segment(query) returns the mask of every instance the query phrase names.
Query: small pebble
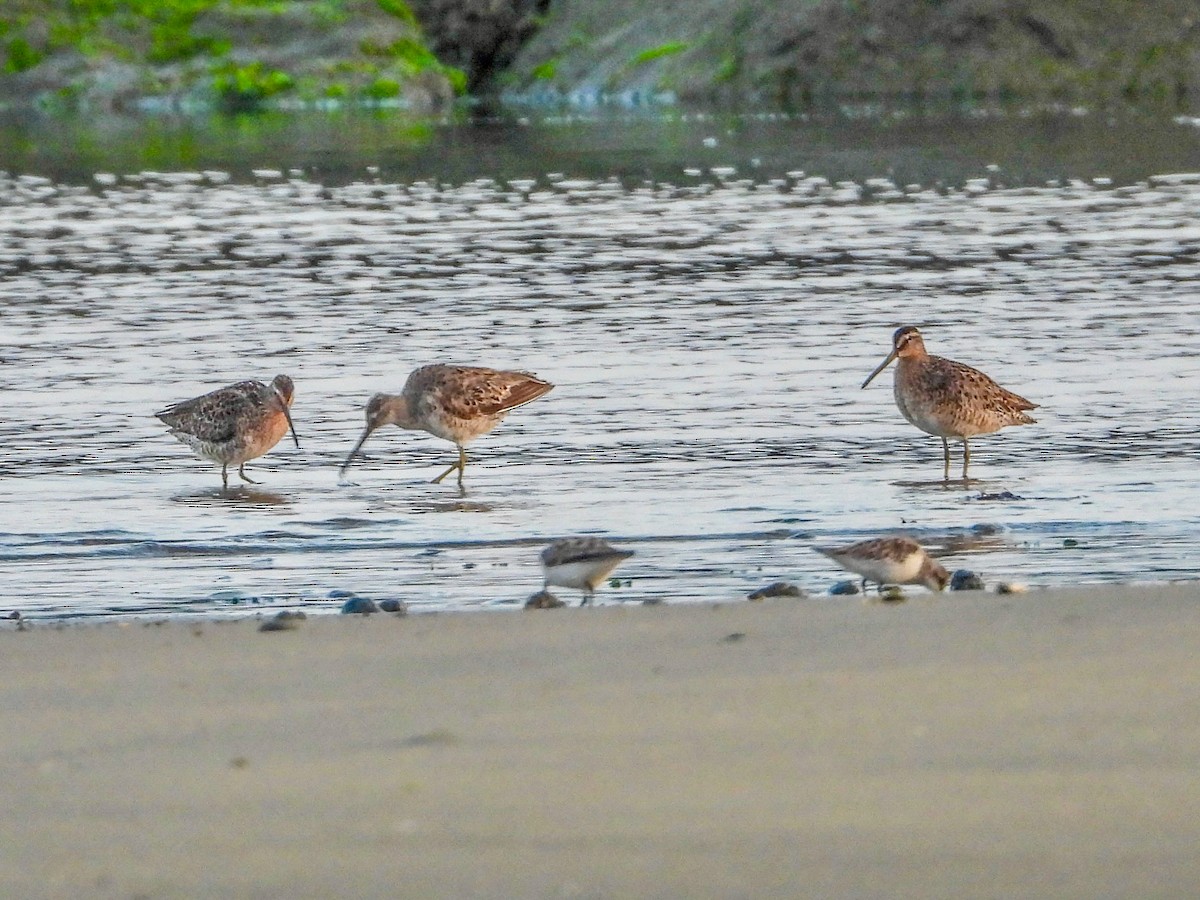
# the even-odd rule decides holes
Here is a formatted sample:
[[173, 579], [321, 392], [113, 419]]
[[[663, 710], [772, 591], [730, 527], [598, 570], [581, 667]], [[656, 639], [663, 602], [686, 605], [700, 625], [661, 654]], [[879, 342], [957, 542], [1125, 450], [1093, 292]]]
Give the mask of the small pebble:
[[858, 582], [853, 580], [844, 580], [836, 583], [829, 588], [829, 595], [856, 595], [860, 593], [860, 587]]
[[899, 586], [892, 585], [884, 589], [882, 593], [878, 595], [879, 602], [886, 603], [898, 603], [905, 602], [907, 597]]
[[664, 605], [664, 600], [660, 597], [652, 596], [646, 598], [642, 601], [642, 605], [648, 606]]
[[734, 643], [745, 639], [747, 633], [741, 632], [735, 632], [729, 634], [722, 638], [722, 642], [729, 643]]
[[343, 614], [355, 614], [368, 615], [379, 611], [378, 605], [372, 600], [368, 598], [358, 597], [352, 597], [343, 604], [340, 611]]
[[565, 602], [561, 600], [546, 590], [542, 590], [532, 595], [524, 604], [524, 608], [529, 609], [545, 609], [556, 608], [565, 606]]
[[408, 606], [404, 601], [393, 599], [386, 599], [379, 601], [378, 606], [381, 611], [391, 613], [398, 615], [406, 615], [408, 611]]
[[747, 599], [753, 601], [760, 601], [767, 598], [784, 597], [804, 597], [804, 591], [792, 583], [782, 582], [776, 582], [747, 594]]
[[1015, 594], [1022, 594], [1027, 592], [1027, 587], [1023, 584], [1008, 582], [1000, 582], [995, 587], [995, 592], [1002, 595]]
[[950, 585], [950, 590], [955, 591], [983, 590], [985, 586], [983, 579], [976, 573], [970, 570], [962, 569], [958, 569], [952, 575]]

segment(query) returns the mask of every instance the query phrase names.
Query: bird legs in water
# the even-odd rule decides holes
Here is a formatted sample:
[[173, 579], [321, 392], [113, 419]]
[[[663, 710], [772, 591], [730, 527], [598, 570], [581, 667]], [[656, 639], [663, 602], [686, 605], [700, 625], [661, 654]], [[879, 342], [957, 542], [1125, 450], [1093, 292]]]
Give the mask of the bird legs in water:
[[[944, 481], [949, 481], [950, 461], [950, 450], [947, 438], [943, 437], [944, 459]], [[962, 479], [965, 483], [968, 479], [968, 468], [970, 460], [969, 442], [965, 437], [962, 440], [964, 448], [964, 459]]]
[[[248, 477], [244, 471], [244, 463], [238, 466], [238, 476], [244, 481], [251, 484], [258, 484], [260, 483]], [[227, 471], [228, 463], [223, 463], [221, 472], [223, 484], [223, 490], [228, 490], [228, 476]]]
[[458, 446], [459, 459], [431, 482], [438, 485], [446, 476], [456, 469], [458, 470], [458, 484], [460, 488], [465, 484], [463, 479], [465, 467], [467, 460], [463, 447]]

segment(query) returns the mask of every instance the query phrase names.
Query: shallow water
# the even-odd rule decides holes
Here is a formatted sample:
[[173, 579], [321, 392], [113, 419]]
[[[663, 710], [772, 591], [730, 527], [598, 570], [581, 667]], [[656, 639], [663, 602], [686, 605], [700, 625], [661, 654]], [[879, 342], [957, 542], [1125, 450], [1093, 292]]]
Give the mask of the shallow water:
[[[734, 599], [780, 578], [818, 593], [844, 575], [809, 547], [904, 529], [937, 550], [947, 566], [1034, 585], [1194, 578], [1200, 540], [1194, 408], [1200, 381], [1199, 176], [1100, 168], [1117, 151], [1107, 145], [1050, 185], [979, 162], [974, 177], [910, 183], [887, 172], [831, 183], [803, 152], [804, 125], [790, 124], [767, 147], [703, 145], [704, 128], [688, 131], [696, 163], [643, 178], [597, 176], [531, 163], [526, 175], [433, 182], [404, 176], [402, 165], [324, 179], [312, 171], [103, 173], [99, 179], [13, 175], [0, 180], [0, 303], [0, 448], [0, 606], [32, 615], [223, 612], [288, 603], [336, 611], [345, 593], [405, 599], [418, 610], [513, 606], [541, 586], [536, 552], [552, 536], [596, 532], [636, 551], [602, 601]], [[453, 447], [421, 433], [381, 429], [340, 484], [336, 470], [362, 429], [364, 400], [376, 390], [398, 390], [412, 367], [437, 360], [529, 369], [558, 386], [472, 446], [465, 496], [453, 483], [427, 483], [453, 459]], [[975, 365], [1039, 404], [1038, 423], [974, 441], [971, 482], [942, 484], [941, 442], [906, 425], [892, 403], [889, 374], [859, 391], [902, 323], [921, 324], [930, 350]], [[232, 381], [282, 372], [296, 379], [295, 419], [302, 450], [286, 441], [247, 469], [262, 484], [221, 491], [218, 471], [168, 436], [153, 411]], [[1169, 160], [1194, 152], [1195, 134], [1166, 128], [1155, 141]]]

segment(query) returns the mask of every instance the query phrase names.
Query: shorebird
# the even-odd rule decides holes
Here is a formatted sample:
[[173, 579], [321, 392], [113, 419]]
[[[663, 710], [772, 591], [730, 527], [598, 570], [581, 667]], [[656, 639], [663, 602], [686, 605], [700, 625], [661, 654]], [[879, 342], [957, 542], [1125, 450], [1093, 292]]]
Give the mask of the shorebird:
[[542, 550], [540, 556], [544, 574], [544, 588], [554, 585], [580, 590], [585, 593], [580, 605], [585, 605], [592, 601], [595, 590], [614, 569], [623, 561], [634, 555], [633, 551], [617, 549], [600, 537], [576, 537], [556, 540]]
[[551, 390], [554, 385], [527, 373], [469, 366], [434, 364], [415, 369], [409, 376], [400, 394], [376, 393], [366, 405], [366, 427], [361, 437], [342, 465], [339, 474], [344, 472], [371, 433], [383, 425], [394, 424], [404, 429], [421, 430], [454, 443], [458, 449], [458, 460], [432, 481], [439, 484], [453, 470], [458, 469], [458, 485], [462, 488], [466, 461], [465, 446], [473, 440], [493, 430], [511, 410], [537, 399]]
[[948, 439], [960, 440], [964, 446], [963, 480], [966, 481], [970, 458], [969, 437], [993, 433], [1010, 425], [1034, 424], [1036, 420], [1026, 414], [1026, 410], [1037, 409], [1038, 405], [1002, 387], [987, 375], [967, 365], [927, 353], [920, 331], [911, 325], [895, 330], [892, 351], [862, 384], [863, 389], [893, 361], [898, 359], [894, 380], [894, 397], [897, 406], [906, 420], [924, 432], [941, 437], [944, 450], [944, 480], [949, 480], [950, 454]]
[[862, 589], [865, 594], [867, 581], [875, 582], [880, 592], [886, 584], [921, 584], [933, 591], [942, 591], [950, 581], [950, 575], [941, 565], [931, 558], [920, 544], [908, 537], [890, 537], [867, 540], [842, 547], [814, 547], [816, 551], [830, 558], [844, 568], [862, 577]]
[[223, 488], [228, 488], [227, 467], [232, 464], [238, 466], [238, 474], [244, 482], [258, 484], [244, 473], [244, 463], [267, 453], [290, 430], [297, 448], [299, 443], [289, 411], [294, 395], [294, 382], [287, 375], [277, 375], [269, 386], [254, 380], [240, 382], [170, 406], [154, 415], [170, 427], [170, 433], [200, 456], [221, 464]]

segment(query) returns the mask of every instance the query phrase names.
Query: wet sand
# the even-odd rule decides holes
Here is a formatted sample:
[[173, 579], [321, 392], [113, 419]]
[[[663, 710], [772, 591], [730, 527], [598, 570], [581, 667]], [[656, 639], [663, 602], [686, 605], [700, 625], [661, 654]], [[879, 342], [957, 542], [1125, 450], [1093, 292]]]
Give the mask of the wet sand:
[[1078, 589], [1000, 597], [993, 594], [913, 595], [905, 604], [883, 605], [850, 598], [526, 612], [311, 618], [294, 631], [263, 634], [254, 621], [106, 625], [0, 633], [5, 689], [0, 731], [5, 803], [0, 808], [0, 893], [6, 896], [471, 897], [1025, 897], [1186, 896], [1200, 886], [1200, 653], [1200, 584], [1177, 587]]

